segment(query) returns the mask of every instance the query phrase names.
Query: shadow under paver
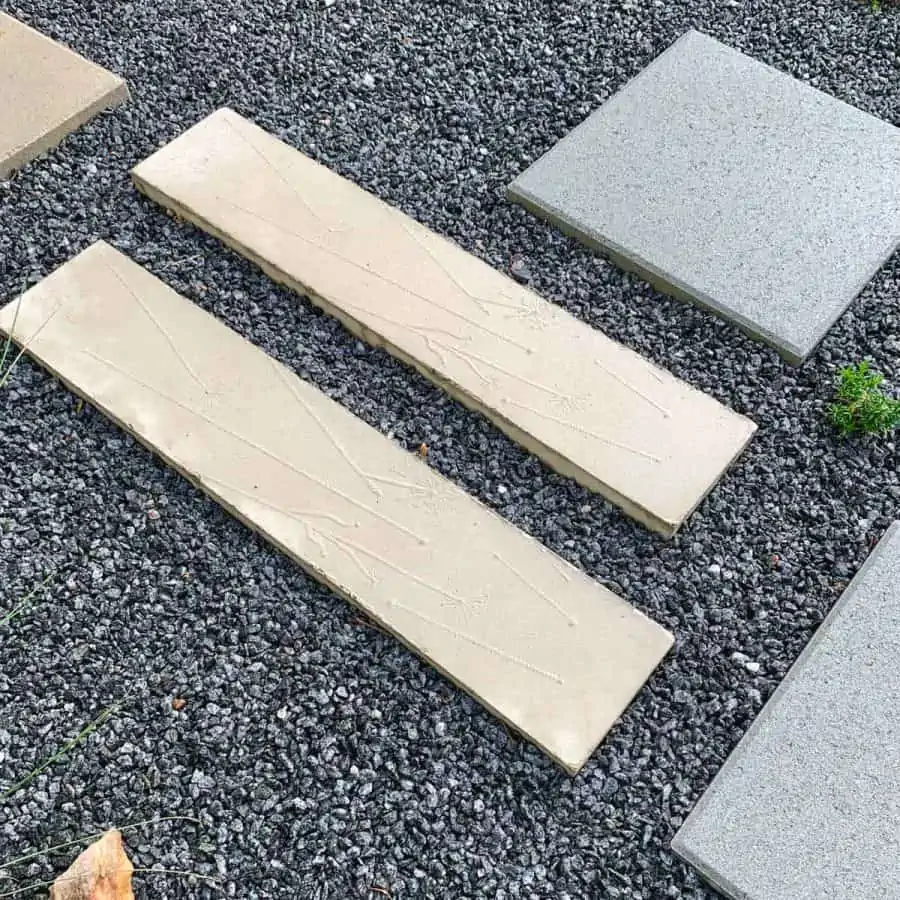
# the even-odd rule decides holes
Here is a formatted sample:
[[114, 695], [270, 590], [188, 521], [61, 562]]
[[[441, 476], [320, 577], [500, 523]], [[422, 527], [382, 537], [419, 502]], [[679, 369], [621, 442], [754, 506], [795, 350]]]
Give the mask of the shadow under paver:
[[68, 134], [103, 110], [125, 101], [128, 96], [127, 84], [119, 77], [94, 64], [8, 15], [0, 12], [0, 179], [57, 144]]
[[138, 166], [132, 176], [141, 191], [224, 241], [340, 320], [357, 336], [394, 354], [469, 407], [482, 412], [502, 430], [555, 469], [599, 493], [651, 528], [671, 536], [699, 503], [752, 436], [756, 425], [598, 332], [435, 233], [226, 108], [213, 114]]
[[572, 773], [579, 769], [672, 645], [669, 633], [438, 474], [414, 454], [410, 454], [102, 241], [85, 251], [0, 312], [0, 325], [48, 369], [319, 580], [369, 615]]
[[900, 523], [893, 524], [716, 778], [673, 841], [673, 849], [702, 873], [719, 890], [734, 900], [894, 900], [900, 896], [900, 595]]
[[862, 288], [900, 245], [900, 130], [695, 31], [691, 30], [513, 182], [509, 197], [668, 292], [705, 306], [777, 349], [789, 362], [802, 363]]

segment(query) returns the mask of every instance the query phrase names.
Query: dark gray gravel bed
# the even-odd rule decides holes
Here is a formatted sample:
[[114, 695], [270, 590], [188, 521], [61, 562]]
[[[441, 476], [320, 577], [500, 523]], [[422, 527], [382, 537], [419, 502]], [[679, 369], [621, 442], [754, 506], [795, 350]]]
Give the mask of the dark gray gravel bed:
[[[23, 775], [110, 703], [126, 698], [119, 712], [71, 755], [0, 805], [0, 860], [112, 825], [161, 816], [196, 816], [135, 831], [128, 839], [136, 863], [215, 875], [226, 895], [245, 899], [386, 897], [495, 898], [707, 898], [713, 896], [667, 849], [673, 833], [899, 508], [898, 449], [893, 440], [842, 442], [821, 420], [835, 366], [866, 356], [900, 384], [900, 261], [895, 259], [845, 315], [810, 364], [799, 370], [706, 313], [661, 296], [503, 199], [505, 184], [691, 25], [900, 125], [900, 10], [875, 15], [857, 0], [641, 0], [618, 2], [312, 0], [0, 0], [0, 7], [128, 77], [135, 97], [0, 187], [0, 296], [10, 297], [101, 236], [410, 449], [426, 440], [432, 465], [675, 632], [678, 646], [580, 776], [572, 780], [410, 654], [371, 627], [36, 367], [22, 363], [0, 401], [0, 610], [54, 570], [51, 588], [0, 631], [0, 789]], [[541, 293], [760, 423], [753, 445], [672, 543], [658, 539], [534, 459], [387, 355], [370, 349], [212, 240], [171, 219], [132, 190], [126, 170], [161, 144], [225, 102], [502, 269], [521, 255]], [[138, 897], [221, 897], [220, 892], [185, 876], [141, 876]], [[11, 870], [0, 892], [55, 875], [71, 857], [65, 853]]]

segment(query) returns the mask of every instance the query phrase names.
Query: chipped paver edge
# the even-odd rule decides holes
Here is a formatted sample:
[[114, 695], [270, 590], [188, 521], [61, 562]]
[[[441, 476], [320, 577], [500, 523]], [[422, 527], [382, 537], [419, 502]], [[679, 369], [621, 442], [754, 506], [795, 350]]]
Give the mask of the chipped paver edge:
[[733, 900], [758, 900], [732, 884], [729, 879], [703, 862], [689, 845], [689, 835], [694, 821], [702, 816], [707, 807], [723, 788], [720, 776], [739, 764], [748, 754], [752, 753], [755, 736], [765, 725], [770, 713], [780, 706], [791, 687], [793, 674], [803, 667], [829, 633], [845, 607], [855, 596], [869, 571], [875, 565], [881, 548], [893, 539], [900, 531], [900, 521], [895, 521], [887, 529], [875, 547], [869, 554], [854, 577], [830, 612], [811, 638], [747, 731], [718, 772], [670, 843], [671, 849], [687, 863], [697, 869], [707, 882]]
[[[360, 610], [416, 657], [438, 672], [452, 685], [472, 698], [513, 733], [537, 748], [573, 778], [579, 773], [657, 671], [676, 641], [673, 633], [623, 598], [614, 595], [631, 609], [634, 615], [650, 624], [660, 638], [660, 652], [644, 680], [637, 684], [615, 721], [597, 737], [596, 743], [584, 755], [572, 760], [564, 759], [540, 741], [529, 735], [481, 696], [479, 692], [464, 684], [373, 611], [358, 601], [352, 593], [338, 585], [323, 572], [304, 560], [230, 504], [199, 476], [191, 473], [142, 435], [134, 430], [111, 410], [71, 382], [60, 372], [30, 350], [28, 340], [23, 344], [13, 337], [14, 342], [37, 364], [61, 383], [70, 392], [98, 410], [117, 427], [132, 437], [145, 449], [173, 470], [252, 532], [258, 535], [304, 571], [308, 576], [355, 609]], [[504, 527], [513, 528], [531, 543], [537, 553], [550, 553], [565, 567], [577, 572], [579, 577], [590, 579], [598, 588], [609, 590], [597, 580], [548, 548], [527, 532], [519, 528], [466, 491], [462, 491], [485, 514], [503, 523]], [[290, 375], [298, 377], [294, 371], [276, 360], [272, 360]], [[413, 463], [432, 469], [412, 454]], [[376, 431], [379, 435], [402, 452], [402, 448]], [[100, 245], [112, 246], [101, 240], [90, 246]], [[257, 352], [266, 352], [247, 341]], [[58, 268], [81, 255], [77, 253]], [[10, 334], [1, 325], [0, 334]], [[329, 397], [349, 415], [354, 415]], [[19, 301], [20, 297], [11, 300], [9, 306]], [[162, 282], [169, 290], [175, 290]]]
[[[372, 346], [383, 348], [393, 356], [419, 373], [467, 408], [484, 416], [521, 447], [537, 456], [554, 471], [573, 480], [604, 499], [647, 528], [667, 538], [672, 538], [684, 523], [726, 474], [751, 441], [757, 429], [757, 424], [747, 417], [733, 413], [747, 423], [746, 434], [727, 463], [679, 521], [669, 520], [654, 513], [617, 491], [552, 447], [539, 440], [449, 378], [426, 365], [356, 319], [267, 260], [239, 241], [145, 180], [139, 173], [141, 163], [130, 172], [136, 189], [164, 209], [168, 209], [188, 223], [219, 240], [228, 247], [260, 268], [269, 278], [308, 299], [327, 314], [337, 319], [355, 336]], [[652, 362], [645, 360], [647, 364], [657, 368]]]
[[52, 125], [50, 129], [38, 137], [13, 150], [8, 156], [0, 160], [0, 180], [4, 180], [29, 163], [56, 147], [71, 134], [101, 113], [115, 108], [130, 100], [130, 90], [125, 79], [82, 55], [66, 45], [49, 37], [18, 19], [0, 11], [0, 26], [4, 17], [12, 20], [17, 26], [27, 30], [53, 45], [59, 52], [76, 58], [80, 64], [103, 73], [110, 81], [109, 86], [86, 105], [78, 109], [71, 115]]

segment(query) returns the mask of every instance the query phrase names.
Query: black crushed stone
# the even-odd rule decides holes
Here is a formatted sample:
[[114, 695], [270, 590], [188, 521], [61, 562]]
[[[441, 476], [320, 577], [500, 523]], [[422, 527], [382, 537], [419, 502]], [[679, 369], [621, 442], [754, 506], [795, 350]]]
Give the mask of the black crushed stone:
[[[162, 816], [196, 816], [134, 831], [126, 839], [136, 865], [191, 870], [216, 877], [226, 896], [250, 899], [391, 897], [477, 898], [713, 898], [667, 847], [676, 829], [900, 507], [897, 445], [893, 439], [843, 441], [822, 421], [835, 367], [865, 357], [900, 386], [900, 260], [893, 259], [842, 318], [809, 364], [797, 370], [717, 318], [655, 292], [504, 199], [506, 184], [689, 27], [699, 29], [889, 121], [900, 124], [900, 11], [888, 7], [878, 16], [857, 0], [601, 0], [366, 0], [128, 0], [0, 0], [0, 7], [128, 78], [133, 102], [87, 126], [0, 188], [0, 296], [11, 298], [99, 237], [110, 242], [411, 451], [426, 441], [430, 464], [676, 633], [678, 645], [579, 777], [571, 779], [437, 674], [336, 599], [31, 363], [21, 363], [0, 401], [0, 609], [8, 609], [50, 571], [60, 573], [45, 594], [0, 630], [0, 787], [18, 780], [110, 704], [127, 697], [120, 711], [72, 754], [0, 804], [0, 860], [114, 825]], [[170, 218], [131, 189], [128, 168], [224, 103], [506, 272], [516, 259], [540, 293], [759, 423], [757, 439], [675, 540], [666, 543], [539, 462], [386, 354], [370, 348], [211, 239]], [[138, 898], [221, 897], [214, 887], [186, 876], [138, 875]], [[68, 850], [5, 872], [0, 892], [55, 876], [71, 861]]]

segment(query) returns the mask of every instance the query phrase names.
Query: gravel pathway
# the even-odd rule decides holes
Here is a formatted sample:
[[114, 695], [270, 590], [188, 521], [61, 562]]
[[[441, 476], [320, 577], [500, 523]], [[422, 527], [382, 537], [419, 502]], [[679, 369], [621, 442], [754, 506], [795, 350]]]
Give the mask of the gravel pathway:
[[[799, 371], [712, 316], [663, 297], [503, 199], [505, 185], [690, 25], [900, 125], [900, 10], [875, 15], [855, 0], [638, 0], [631, 2], [376, 0], [130, 0], [0, 0], [0, 7], [129, 78], [134, 102], [81, 130], [60, 149], [0, 187], [0, 296], [10, 297], [101, 236], [411, 450], [426, 441], [435, 467], [675, 632], [678, 646], [579, 777], [571, 779], [393, 641], [378, 632], [37, 368], [23, 362], [0, 401], [0, 609], [7, 609], [51, 570], [59, 573], [48, 590], [0, 631], [0, 786], [16, 781], [106, 707], [124, 698], [120, 710], [72, 754], [0, 805], [0, 859], [116, 824], [174, 814], [197, 817], [136, 830], [128, 840], [135, 863], [214, 875], [227, 896], [245, 898], [611, 898], [708, 898], [713, 896], [667, 849], [673, 833], [890, 521], [900, 513], [897, 445], [891, 440], [841, 442], [821, 420], [835, 367], [865, 356], [900, 385], [900, 260], [894, 259], [836, 326], [812, 362]], [[170, 218], [131, 189], [126, 169], [219, 105], [227, 104], [502, 269], [521, 256], [539, 292], [760, 423], [760, 435], [679, 536], [665, 543], [543, 465], [385, 354], [371, 349], [212, 240]], [[138, 897], [216, 897], [222, 892], [185, 876], [141, 876]], [[15, 869], [0, 892], [57, 874], [71, 858], [65, 853]]]

